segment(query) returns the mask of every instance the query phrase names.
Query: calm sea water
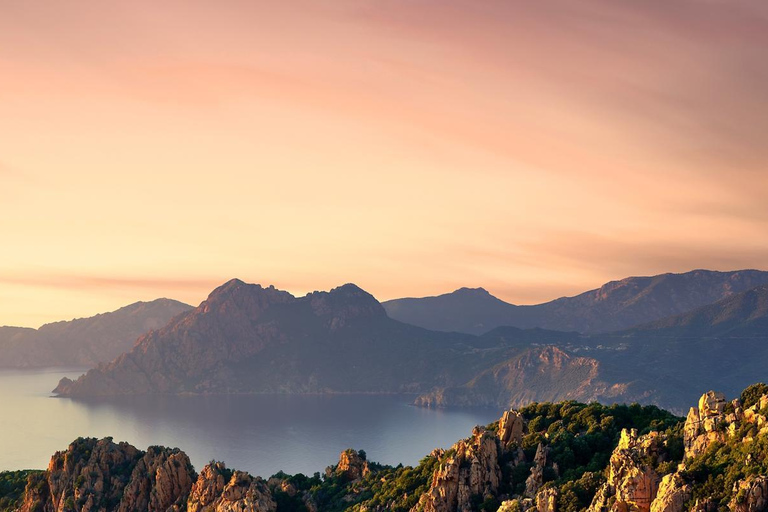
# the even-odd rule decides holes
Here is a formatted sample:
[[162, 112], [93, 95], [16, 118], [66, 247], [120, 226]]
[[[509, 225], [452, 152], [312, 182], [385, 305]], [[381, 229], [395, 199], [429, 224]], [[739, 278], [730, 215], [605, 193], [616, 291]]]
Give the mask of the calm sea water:
[[436, 447], [447, 448], [458, 439], [469, 436], [474, 425], [491, 423], [500, 417], [501, 410], [431, 410], [410, 406], [408, 397], [384, 396], [191, 396], [137, 397], [83, 400], [52, 398], [50, 392], [61, 377], [76, 378], [82, 370], [64, 371], [59, 369], [26, 371], [0, 370], [0, 470], [46, 467], [53, 452], [63, 449], [78, 436], [113, 437], [115, 441], [127, 441], [143, 450], [150, 445], [177, 446], [187, 453], [198, 470], [211, 459], [223, 460], [229, 467], [246, 470], [256, 475], [269, 476], [280, 470], [312, 474], [337, 461], [339, 452], [347, 448], [365, 449], [370, 460], [391, 464], [413, 464]]

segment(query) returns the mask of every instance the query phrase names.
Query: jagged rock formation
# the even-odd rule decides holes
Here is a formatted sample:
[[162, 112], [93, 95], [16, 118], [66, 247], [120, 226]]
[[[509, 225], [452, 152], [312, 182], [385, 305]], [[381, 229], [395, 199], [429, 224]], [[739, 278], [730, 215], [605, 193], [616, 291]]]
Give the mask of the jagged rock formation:
[[150, 302], [138, 302], [111, 312], [90, 317], [47, 324], [35, 329], [8, 327], [0, 327], [0, 367], [25, 368], [67, 366], [92, 366], [109, 361], [132, 348], [138, 337], [151, 330], [161, 328], [173, 318], [190, 310], [192, 306], [168, 299], [158, 299]]
[[25, 512], [41, 511], [49, 512], [82, 511], [164, 511], [182, 507], [185, 501], [195, 475], [187, 456], [178, 450], [155, 447], [145, 453], [126, 443], [114, 444], [110, 438], [99, 440], [90, 438], [74, 441], [66, 451], [54, 453], [47, 470], [43, 475], [30, 479], [20, 511]]
[[698, 407], [693, 407], [689, 410], [684, 428], [684, 441], [686, 457], [694, 457], [703, 452], [712, 442], [725, 440], [725, 433], [718, 430], [718, 425], [725, 420], [724, 413], [726, 402], [724, 394], [710, 391], [701, 396]]
[[768, 476], [764, 475], [758, 475], [735, 483], [733, 490], [733, 497], [729, 505], [730, 512], [763, 512], [768, 509]]
[[536, 497], [544, 482], [544, 470], [546, 466], [549, 448], [539, 443], [535, 455], [533, 468], [531, 468], [531, 472], [525, 483], [525, 496], [532, 498]]
[[536, 508], [537, 512], [557, 512], [557, 505], [558, 491], [554, 488], [547, 488], [537, 493], [536, 498]]
[[154, 446], [149, 448], [133, 469], [130, 479], [124, 490], [117, 512], [127, 512], [149, 510], [171, 510], [182, 508], [194, 480], [194, 474], [188, 456], [177, 449], [171, 450], [160, 447]]
[[214, 463], [208, 465], [202, 470], [189, 495], [187, 507], [188, 512], [273, 512], [277, 511], [277, 506], [266, 483], [260, 477], [254, 477], [242, 471], [230, 471], [221, 463]]
[[434, 474], [429, 491], [420, 497], [419, 508], [427, 512], [472, 512], [472, 497], [477, 496], [494, 495], [498, 490], [501, 480], [501, 469], [499, 465], [500, 448], [498, 438], [492, 433], [481, 427], [476, 427], [471, 438], [458, 442], [447, 452], [438, 469]]
[[524, 419], [516, 410], [508, 410], [503, 413], [499, 423], [499, 437], [501, 444], [504, 448], [508, 448], [512, 445], [519, 445], [522, 440], [524, 428]]
[[101, 440], [89, 438], [75, 440], [66, 451], [54, 453], [47, 471], [30, 475], [19, 512], [180, 512], [186, 510], [193, 512], [276, 512], [276, 505], [265, 482], [240, 471], [230, 471], [221, 463], [208, 464], [198, 477], [185, 453], [179, 450], [155, 446], [143, 452], [126, 443], [114, 443], [109, 437]]
[[[732, 412], [725, 413], [727, 404], [723, 394], [710, 391], [703, 395], [699, 401], [699, 406], [690, 408], [684, 427], [685, 457], [695, 457], [705, 452], [713, 442], [724, 442], [729, 438], [736, 436], [738, 427], [743, 423], [754, 424], [758, 430], [758, 435], [768, 434], [768, 418], [760, 413], [768, 404], [768, 396], [764, 396], [756, 403], [746, 409], [742, 408], [741, 402], [737, 398], [730, 403]], [[752, 441], [749, 437], [744, 441]]]
[[658, 490], [661, 478], [652, 465], [661, 462], [666, 458], [665, 437], [656, 431], [638, 438], [637, 431], [624, 429], [617, 447], [610, 458], [607, 481], [598, 492], [589, 508], [589, 512], [600, 512], [610, 510], [614, 512], [626, 512], [630, 511], [649, 512]]
[[660, 482], [656, 496], [651, 504], [650, 512], [683, 512], [686, 502], [692, 498], [692, 486], [686, 482], [678, 473], [672, 473], [664, 476]]
[[343, 477], [349, 482], [357, 482], [370, 473], [368, 462], [355, 450], [349, 449], [341, 452], [338, 464], [335, 468], [328, 468], [326, 474], [333, 473]]

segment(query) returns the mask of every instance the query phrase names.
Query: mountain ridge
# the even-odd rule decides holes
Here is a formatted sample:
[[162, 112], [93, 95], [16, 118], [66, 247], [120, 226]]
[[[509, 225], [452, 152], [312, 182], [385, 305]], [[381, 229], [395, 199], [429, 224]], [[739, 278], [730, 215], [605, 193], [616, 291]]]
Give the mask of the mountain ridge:
[[698, 269], [683, 273], [668, 273], [651, 276], [630, 277], [606, 283], [600, 287], [569, 297], [563, 297], [539, 304], [529, 305], [514, 305], [497, 298], [482, 288], [461, 288], [453, 292], [431, 297], [395, 299], [382, 303], [389, 315], [398, 320], [436, 330], [481, 334], [496, 327], [506, 325], [524, 328], [542, 327], [553, 330], [574, 331], [592, 334], [626, 329], [713, 303], [730, 295], [764, 284], [768, 284], [768, 272], [750, 269], [723, 272]]
[[172, 319], [191, 310], [192, 306], [168, 298], [162, 298], [151, 301], [138, 301], [113, 311], [67, 321], [59, 321], [46, 324], [37, 329], [0, 326], [0, 366], [17, 368], [71, 366], [91, 366], [111, 360], [131, 348], [138, 337], [149, 330], [160, 328]]

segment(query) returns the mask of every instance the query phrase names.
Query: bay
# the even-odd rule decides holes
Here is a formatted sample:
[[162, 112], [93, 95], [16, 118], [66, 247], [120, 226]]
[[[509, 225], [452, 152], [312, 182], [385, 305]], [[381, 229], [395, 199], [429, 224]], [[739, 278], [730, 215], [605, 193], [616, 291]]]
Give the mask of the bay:
[[393, 465], [400, 463], [412, 465], [436, 447], [446, 448], [459, 439], [469, 436], [474, 426], [487, 424], [498, 419], [502, 411], [487, 409], [461, 409], [435, 410], [410, 406], [410, 396], [352, 395], [311, 396], [279, 395], [145, 396], [84, 399], [53, 398], [51, 392], [61, 377], [76, 378], [84, 369], [37, 369], [33, 370], [0, 370], [0, 470], [45, 468], [53, 452], [64, 449], [77, 437], [113, 437], [115, 441], [126, 441], [144, 450], [151, 445], [177, 447], [188, 453], [197, 471], [212, 459], [223, 461], [230, 467], [267, 477], [279, 471], [311, 474], [337, 462], [339, 453], [346, 448], [364, 449], [370, 460]]

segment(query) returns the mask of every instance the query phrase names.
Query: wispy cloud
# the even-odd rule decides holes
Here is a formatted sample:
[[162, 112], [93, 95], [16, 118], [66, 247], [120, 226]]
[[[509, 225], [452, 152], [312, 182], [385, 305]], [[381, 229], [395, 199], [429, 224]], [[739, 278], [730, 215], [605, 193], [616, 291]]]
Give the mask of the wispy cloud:
[[62, 289], [71, 291], [90, 292], [108, 292], [112, 289], [122, 292], [126, 290], [135, 290], [143, 292], [154, 292], [160, 296], [171, 296], [177, 292], [200, 292], [209, 291], [223, 283], [224, 279], [200, 278], [188, 279], [178, 278], [138, 277], [119, 277], [47, 273], [35, 274], [0, 273], [0, 284], [29, 287]]

